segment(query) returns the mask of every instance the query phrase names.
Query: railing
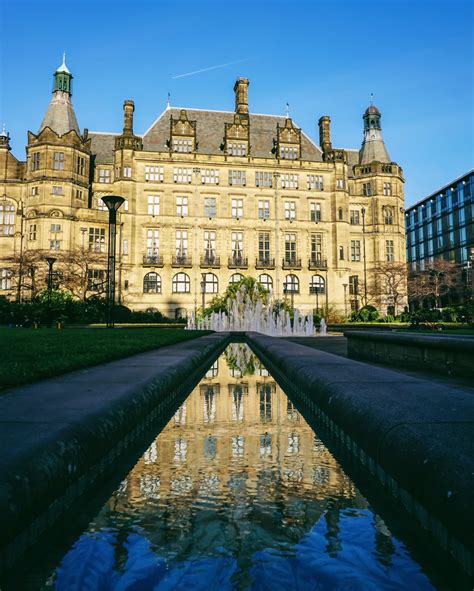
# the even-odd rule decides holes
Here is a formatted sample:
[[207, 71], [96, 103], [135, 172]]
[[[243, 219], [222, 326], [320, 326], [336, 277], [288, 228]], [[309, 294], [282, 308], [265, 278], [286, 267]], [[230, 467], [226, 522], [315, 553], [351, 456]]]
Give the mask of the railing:
[[327, 269], [327, 261], [319, 258], [310, 258], [308, 262], [308, 269], [311, 270], [323, 269]]
[[269, 258], [264, 257], [260, 258], [257, 258], [256, 261], [255, 265], [256, 269], [274, 269], [275, 267], [275, 259], [273, 258]]
[[316, 295], [316, 294], [320, 295], [324, 295], [325, 293], [325, 288], [324, 286], [314, 285], [310, 285], [309, 290], [309, 294], [312, 295]]
[[248, 258], [247, 258], [240, 256], [233, 256], [228, 258], [228, 267], [231, 268], [248, 268]]
[[282, 268], [285, 269], [301, 269], [302, 267], [301, 263], [301, 259], [293, 258], [294, 257], [289, 258], [285, 257], [282, 261]]
[[159, 255], [144, 255], [143, 258], [143, 265], [146, 266], [150, 266], [163, 267], [164, 263], [163, 262], [163, 256]]
[[180, 255], [178, 256], [173, 256], [172, 261], [172, 267], [188, 267], [188, 268], [192, 267], [192, 258], [185, 255]]
[[220, 258], [216, 256], [211, 256], [205, 255], [201, 257], [200, 261], [200, 265], [201, 267], [214, 268], [220, 268]]

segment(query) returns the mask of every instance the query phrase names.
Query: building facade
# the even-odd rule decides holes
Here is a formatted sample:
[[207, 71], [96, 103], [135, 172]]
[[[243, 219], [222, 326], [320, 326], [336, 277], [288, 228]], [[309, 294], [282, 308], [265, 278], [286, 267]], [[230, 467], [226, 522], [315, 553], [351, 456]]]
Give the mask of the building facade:
[[[74, 253], [85, 261], [90, 253], [105, 254], [108, 216], [100, 197], [110, 194], [122, 195], [126, 201], [118, 213], [119, 231], [117, 285], [119, 301], [135, 310], [157, 310], [171, 316], [183, 316], [225, 291], [228, 284], [246, 275], [254, 276], [278, 298], [287, 298], [302, 311], [336, 309], [343, 315], [367, 302], [367, 287], [380, 264], [405, 262], [404, 176], [399, 165], [391, 161], [382, 137], [380, 111], [371, 104], [363, 114], [364, 134], [361, 150], [333, 148], [328, 115], [319, 118], [319, 145], [313, 142], [288, 116], [250, 114], [248, 96], [249, 80], [241, 77], [235, 82], [235, 111], [216, 111], [167, 107], [143, 134], [134, 133], [134, 101], [125, 100], [122, 133], [80, 131], [72, 103], [72, 76], [64, 62], [54, 74], [53, 98], [37, 133], [28, 132], [27, 160], [18, 160], [10, 151], [8, 132], [0, 134], [0, 180], [4, 190], [0, 202], [0, 294], [27, 299], [33, 288], [24, 278], [35, 273], [32, 263], [25, 263], [25, 252], [57, 256], [60, 263], [63, 253]], [[106, 264], [97, 258], [87, 266], [86, 296], [99, 292], [104, 285]]]

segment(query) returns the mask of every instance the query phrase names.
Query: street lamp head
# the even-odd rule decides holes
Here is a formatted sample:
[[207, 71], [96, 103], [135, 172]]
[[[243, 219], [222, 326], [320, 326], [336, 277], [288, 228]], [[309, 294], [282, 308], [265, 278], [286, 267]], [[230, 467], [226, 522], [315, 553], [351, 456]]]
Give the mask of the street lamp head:
[[114, 195], [108, 195], [101, 198], [101, 199], [108, 209], [110, 211], [117, 211], [121, 206], [124, 202], [125, 200], [123, 197]]
[[50, 265], [52, 267], [54, 263], [55, 263], [57, 259], [53, 257], [46, 257], [46, 260], [49, 266]]

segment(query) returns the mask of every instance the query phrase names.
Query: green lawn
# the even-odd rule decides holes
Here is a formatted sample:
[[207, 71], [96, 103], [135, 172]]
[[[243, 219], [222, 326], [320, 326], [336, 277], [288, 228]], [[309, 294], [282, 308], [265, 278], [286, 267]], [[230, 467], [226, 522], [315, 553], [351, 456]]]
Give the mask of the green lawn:
[[0, 390], [13, 387], [82, 368], [129, 356], [141, 352], [191, 339], [209, 333], [208, 331], [185, 331], [181, 329], [133, 329], [117, 328], [113, 330], [97, 328], [57, 329], [0, 328]]

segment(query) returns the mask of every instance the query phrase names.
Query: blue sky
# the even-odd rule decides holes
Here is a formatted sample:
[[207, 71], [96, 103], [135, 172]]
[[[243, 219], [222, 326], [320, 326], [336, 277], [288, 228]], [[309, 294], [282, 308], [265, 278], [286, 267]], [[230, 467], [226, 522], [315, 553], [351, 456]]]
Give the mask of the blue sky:
[[[67, 63], [74, 76], [73, 100], [80, 127], [104, 131], [119, 131], [122, 126], [122, 103], [125, 98], [135, 99], [135, 130], [142, 134], [165, 107], [168, 90], [174, 106], [233, 110], [233, 84], [237, 75], [250, 77], [249, 95], [251, 112], [283, 114], [288, 101], [293, 119], [314, 139], [318, 138], [317, 121], [322, 114], [331, 115], [333, 146], [359, 148], [362, 137], [362, 115], [373, 91], [375, 104], [382, 110], [383, 134], [391, 157], [403, 167], [406, 179], [405, 194], [408, 206], [474, 166], [473, 130], [473, 4], [459, 0], [408, 0], [367, 2], [238, 0], [200, 1], [65, 0], [49, 2], [44, 1], [2, 0], [2, 11], [0, 124], [5, 122], [11, 135], [14, 154], [23, 159], [28, 130], [37, 131], [50, 99], [53, 72], [60, 63], [63, 50], [67, 51]], [[174, 76], [238, 60], [242, 62], [180, 78]]]

